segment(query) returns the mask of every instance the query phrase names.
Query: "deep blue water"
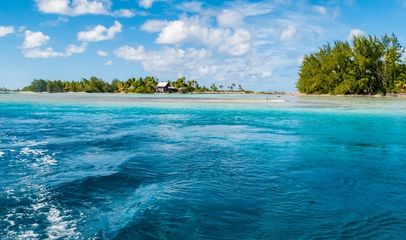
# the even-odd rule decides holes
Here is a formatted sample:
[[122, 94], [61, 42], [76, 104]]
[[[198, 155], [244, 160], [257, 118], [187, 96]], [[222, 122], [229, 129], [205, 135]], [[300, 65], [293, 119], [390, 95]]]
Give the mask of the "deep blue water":
[[71, 97], [68, 102], [64, 96], [0, 96], [0, 239], [280, 239], [404, 239], [406, 232], [406, 100], [290, 98], [283, 102], [233, 103], [196, 103], [170, 99], [133, 101], [126, 98], [120, 102], [114, 101], [114, 97]]

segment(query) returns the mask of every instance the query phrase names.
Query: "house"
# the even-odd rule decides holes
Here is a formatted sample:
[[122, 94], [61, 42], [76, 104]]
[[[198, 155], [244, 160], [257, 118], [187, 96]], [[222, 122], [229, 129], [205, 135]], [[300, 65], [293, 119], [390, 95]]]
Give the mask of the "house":
[[156, 87], [155, 89], [157, 93], [169, 93], [176, 92], [177, 90], [177, 89], [171, 86], [170, 82], [159, 82]]

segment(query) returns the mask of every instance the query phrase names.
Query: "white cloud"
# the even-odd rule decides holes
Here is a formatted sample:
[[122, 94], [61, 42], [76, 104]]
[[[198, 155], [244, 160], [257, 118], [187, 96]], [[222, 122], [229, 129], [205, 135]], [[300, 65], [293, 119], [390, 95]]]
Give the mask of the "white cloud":
[[150, 32], [159, 32], [169, 24], [168, 21], [156, 20], [149, 20], [143, 24], [141, 28], [143, 31]]
[[108, 55], [108, 53], [102, 50], [99, 50], [96, 52], [98, 56], [105, 57], [109, 56]]
[[4, 37], [15, 32], [15, 30], [13, 26], [0, 26], [0, 37]]
[[131, 17], [135, 15], [133, 11], [128, 9], [122, 9], [114, 11], [111, 10], [112, 3], [111, 0], [36, 0], [38, 10], [43, 13], [53, 14], [57, 14], [71, 16], [76, 16], [89, 14], [94, 15], [110, 15], [120, 17]]
[[71, 11], [68, 0], [37, 0], [37, 6], [39, 10], [40, 11], [44, 13], [49, 13], [66, 14]]
[[283, 41], [288, 41], [294, 38], [296, 34], [297, 30], [295, 26], [291, 25], [289, 25], [281, 32], [280, 39]]
[[104, 65], [109, 66], [113, 64], [114, 63], [110, 60], [107, 61], [107, 63], [106, 61]]
[[68, 45], [68, 46], [65, 51], [66, 55], [69, 56], [75, 54], [79, 54], [85, 52], [87, 48], [87, 44], [86, 43], [82, 43], [84, 44], [78, 46], [76, 45], [72, 45], [74, 44]]
[[44, 49], [38, 48], [27, 49], [23, 50], [23, 53], [26, 58], [48, 58], [59, 57], [63, 56], [63, 53], [57, 52], [52, 48], [50, 47]]
[[23, 44], [23, 48], [26, 49], [36, 48], [41, 46], [45, 44], [49, 41], [50, 37], [46, 35], [45, 35], [41, 32], [33, 32], [28, 30], [26, 31], [25, 32], [25, 39]]
[[125, 9], [120, 9], [116, 11], [114, 11], [113, 15], [115, 16], [128, 18], [132, 17], [136, 15], [134, 11], [133, 10]]
[[238, 29], [232, 34], [228, 34], [227, 30], [225, 33], [224, 41], [223, 43], [219, 45], [219, 50], [222, 52], [226, 52], [236, 56], [240, 56], [246, 54], [250, 49], [251, 45], [249, 41], [250, 41], [251, 37], [250, 33], [246, 30], [242, 29]]
[[168, 72], [166, 71], [175, 72], [186, 71], [187, 69], [191, 69], [198, 65], [197, 63], [211, 55], [211, 52], [205, 49], [198, 49], [190, 48], [185, 50], [172, 48], [166, 48], [160, 51], [146, 51], [143, 46], [139, 46], [135, 48], [128, 46], [123, 46], [115, 50], [115, 55], [120, 58], [124, 59], [128, 61], [136, 61], [140, 62], [146, 71], [153, 72]]
[[51, 47], [42, 48], [40, 47], [25, 49], [23, 49], [23, 55], [27, 58], [48, 58], [63, 57], [67, 57], [71, 56], [75, 54], [79, 54], [85, 52], [87, 48], [87, 44], [83, 44], [79, 46], [73, 45], [71, 44], [66, 48], [64, 52], [60, 52], [56, 51]]
[[202, 8], [203, 3], [198, 1], [187, 1], [189, 2], [184, 2], [180, 4], [177, 8], [187, 12], [192, 12], [196, 13], [198, 12], [202, 12], [203, 8], [203, 6]]
[[318, 6], [314, 6], [313, 9], [315, 12], [321, 15], [326, 15], [328, 12], [326, 8], [322, 6], [316, 5]]
[[[265, 1], [253, 2], [249, 2], [238, 0], [236, 1], [232, 1], [231, 5], [234, 10], [239, 12], [244, 16], [258, 16], [268, 14], [272, 12], [274, 10], [276, 1]], [[285, 1], [278, 1], [284, 4], [285, 4]]]
[[154, 2], [154, 0], [139, 0], [138, 5], [139, 3], [139, 6], [147, 9], [152, 7], [152, 6]]
[[43, 23], [40, 24], [43, 26], [56, 27], [64, 23], [68, 23], [69, 22], [69, 18], [65, 17], [59, 17], [55, 20], [53, 20], [47, 21]]
[[350, 40], [354, 39], [353, 38], [357, 36], [361, 36], [365, 35], [365, 32], [359, 29], [351, 29], [351, 30], [347, 38]]
[[84, 31], [77, 33], [77, 37], [79, 41], [88, 42], [93, 42], [109, 40], [114, 39], [116, 35], [122, 31], [122, 26], [119, 21], [115, 21], [113, 26], [109, 27], [111, 28], [106, 28], [106, 27], [102, 25], [98, 25], [94, 28], [88, 31]]
[[[160, 32], [156, 40], [157, 44], [179, 44], [187, 42], [198, 43], [215, 48], [221, 52], [233, 55], [244, 55], [250, 50], [251, 44], [250, 45], [251, 35], [247, 29], [237, 28], [233, 30], [225, 28], [212, 28], [208, 27], [197, 18], [191, 18], [183, 17], [181, 19], [169, 22]], [[153, 30], [158, 30], [154, 28]]]
[[193, 34], [198, 34], [198, 30], [202, 30], [201, 27], [197, 25], [188, 27], [186, 22], [181, 20], [177, 20], [171, 22], [166, 26], [163, 28], [157, 39], [157, 43], [162, 44], [173, 44], [180, 43], [185, 40], [188, 36], [188, 34], [192, 35]]
[[67, 57], [75, 54], [79, 54], [84, 52], [87, 48], [86, 42], [79, 46], [71, 44], [67, 46], [64, 52], [60, 52], [56, 51], [51, 47], [46, 47], [46, 46], [50, 39], [50, 37], [46, 35], [41, 32], [35, 32], [27, 30], [25, 33], [25, 38], [22, 47], [22, 51], [24, 56], [28, 58], [44, 58], [63, 57]]
[[110, 1], [86, 0], [37, 0], [37, 6], [39, 10], [44, 13], [62, 14], [63, 15], [76, 16], [86, 14], [107, 14], [111, 5]]
[[231, 10], [223, 10], [217, 17], [217, 21], [219, 25], [219, 26], [227, 28], [228, 27], [238, 27], [242, 24], [243, 18], [243, 17], [239, 12]]

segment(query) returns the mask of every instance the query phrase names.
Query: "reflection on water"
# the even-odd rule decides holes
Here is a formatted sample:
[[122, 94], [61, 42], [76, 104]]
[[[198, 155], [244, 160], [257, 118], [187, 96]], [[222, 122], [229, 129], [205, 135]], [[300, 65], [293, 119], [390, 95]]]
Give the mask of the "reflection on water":
[[266, 101], [266, 96], [256, 95], [172, 95], [12, 94], [0, 97], [0, 235], [6, 239], [314, 239], [402, 239], [406, 226], [405, 208], [406, 166], [406, 99], [387, 98], [327, 97], [303, 97], [281, 96], [285, 101]]

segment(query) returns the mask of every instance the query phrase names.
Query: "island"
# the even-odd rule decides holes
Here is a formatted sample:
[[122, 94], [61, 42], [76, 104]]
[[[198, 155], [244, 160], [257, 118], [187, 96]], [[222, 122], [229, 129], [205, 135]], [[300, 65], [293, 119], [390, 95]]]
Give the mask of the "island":
[[84, 78], [80, 81], [45, 80], [43, 79], [34, 79], [29, 86], [24, 87], [21, 91], [36, 92], [61, 93], [66, 92], [76, 92], [99, 93], [175, 93], [173, 92], [182, 93], [242, 93], [246, 94], [253, 93], [253, 91], [244, 89], [241, 84], [237, 86], [237, 85], [233, 83], [225, 88], [223, 85], [212, 84], [208, 87], [201, 85], [195, 80], [191, 80], [187, 81], [185, 77], [181, 77], [173, 81], [159, 82], [158, 78], [151, 76], [146, 76], [148, 77], [133, 78], [123, 81], [116, 79], [109, 83], [97, 77]]
[[296, 86], [300, 93], [309, 94], [352, 95], [379, 95], [406, 93], [406, 63], [404, 54], [405, 50], [401, 45], [397, 37], [394, 34], [390, 35], [385, 35], [380, 38], [371, 35], [367, 36], [357, 36], [353, 37], [352, 42], [344, 41], [336, 41], [332, 44], [328, 44], [322, 47], [315, 52], [305, 56], [299, 71], [299, 79]]

